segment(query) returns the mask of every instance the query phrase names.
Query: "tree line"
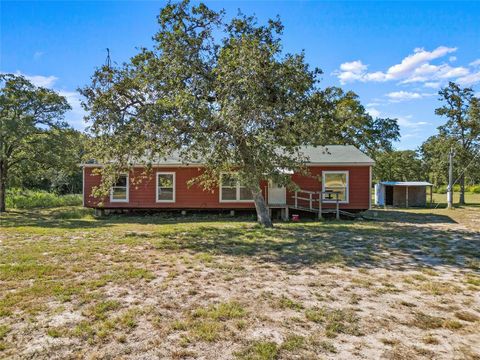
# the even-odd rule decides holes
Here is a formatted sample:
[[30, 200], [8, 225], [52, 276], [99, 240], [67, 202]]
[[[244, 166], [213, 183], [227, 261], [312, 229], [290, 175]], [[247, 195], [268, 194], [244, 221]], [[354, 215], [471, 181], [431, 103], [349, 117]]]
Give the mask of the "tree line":
[[460, 189], [460, 204], [465, 204], [465, 191], [466, 185], [480, 185], [480, 99], [474, 96], [473, 88], [463, 88], [452, 81], [446, 86], [439, 91], [439, 101], [443, 104], [435, 110], [435, 114], [445, 118], [446, 122], [438, 128], [438, 133], [430, 137], [416, 150], [393, 151], [386, 151], [378, 153], [375, 158], [374, 176], [375, 180], [412, 181], [419, 180], [430, 181], [437, 187], [448, 184], [449, 153], [452, 149], [455, 154], [453, 168], [454, 180]]
[[[80, 89], [89, 129], [84, 133], [75, 131], [63, 120], [70, 107], [65, 98], [52, 90], [35, 86], [22, 76], [4, 73], [0, 78], [0, 210], [4, 211], [6, 187], [47, 188], [62, 192], [76, 192], [81, 190], [81, 173], [78, 163], [91, 158], [109, 166], [102, 167], [103, 183], [94, 191], [97, 196], [105, 196], [120, 172], [124, 172], [140, 159], [149, 167], [158, 159], [176, 151], [184, 162], [204, 159], [205, 171], [195, 181], [208, 190], [218, 185], [219, 174], [230, 170], [252, 192], [259, 220], [263, 225], [272, 226], [259, 183], [265, 176], [285, 186], [294, 186], [282, 168], [305, 172], [304, 160], [297, 150], [303, 145], [348, 144], [357, 146], [377, 161], [373, 174], [377, 180], [431, 180], [438, 185], [445, 182], [446, 149], [453, 145], [457, 151], [457, 160], [464, 168], [479, 148], [479, 102], [471, 90], [451, 83], [439, 93], [444, 105], [435, 111], [447, 120], [436, 136], [430, 138], [416, 151], [394, 151], [393, 144], [401, 137], [396, 119], [372, 117], [366, 110], [355, 93], [336, 87], [320, 88], [321, 69], [308, 67], [304, 53], [288, 54], [283, 53], [281, 38], [283, 26], [279, 19], [272, 19], [260, 26], [255, 17], [240, 14], [227, 21], [223, 11], [217, 12], [202, 4], [191, 6], [188, 1], [167, 4], [160, 12], [153, 49], [140, 48], [139, 53], [121, 65], [104, 65], [95, 70], [89, 85]], [[461, 183], [478, 180], [473, 171], [464, 174], [458, 173]]]

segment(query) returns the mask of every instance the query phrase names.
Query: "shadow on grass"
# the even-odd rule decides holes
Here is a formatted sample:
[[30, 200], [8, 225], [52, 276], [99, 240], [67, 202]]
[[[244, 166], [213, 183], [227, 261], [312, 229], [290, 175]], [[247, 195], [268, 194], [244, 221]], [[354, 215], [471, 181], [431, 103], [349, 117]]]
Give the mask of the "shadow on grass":
[[[480, 270], [480, 234], [461, 230], [441, 230], [417, 224], [440, 223], [454, 223], [448, 216], [397, 211], [381, 211], [380, 221], [336, 221], [289, 223], [279, 223], [272, 229], [265, 229], [254, 224], [251, 218], [246, 218], [211, 216], [193, 216], [170, 218], [163, 216], [113, 216], [100, 219], [86, 218], [92, 215], [87, 210], [79, 209], [62, 209], [46, 211], [12, 212], [2, 216], [2, 227], [23, 227], [58, 228], [70, 230], [89, 228], [107, 228], [124, 223], [133, 225], [146, 224], [159, 225], [146, 232], [135, 232], [135, 226], [130, 229], [126, 228], [120, 239], [112, 239], [112, 246], [118, 241], [132, 242], [136, 246], [142, 244], [159, 251], [185, 251], [193, 254], [206, 253], [213, 255], [222, 255], [239, 258], [246, 257], [254, 258], [258, 261], [275, 263], [294, 268], [319, 264], [331, 264], [372, 268], [378, 267], [400, 269], [423, 266], [432, 267], [445, 265], [460, 268]], [[168, 228], [160, 225], [180, 225]]]
[[431, 209], [421, 209], [426, 211], [426, 212], [420, 213], [398, 210], [373, 209], [366, 212], [366, 216], [370, 219], [383, 221], [388, 222], [411, 223], [419, 224], [440, 223], [458, 223], [447, 215], [435, 214], [427, 211]]
[[149, 235], [155, 248], [162, 250], [185, 250], [194, 253], [209, 253], [213, 255], [225, 255], [239, 257], [255, 257], [262, 261], [278, 263], [282, 265], [298, 267], [329, 263], [339, 265], [373, 268], [378, 267], [399, 269], [423, 266], [430, 267], [445, 265], [461, 268], [480, 269], [480, 237], [470, 232], [429, 230], [415, 226], [403, 225], [392, 227], [387, 223], [378, 223], [374, 226], [359, 227], [338, 222], [326, 222], [322, 223], [278, 225], [273, 231], [254, 227], [245, 229], [237, 228], [229, 229], [224, 228], [200, 227], [181, 234], [176, 233], [160, 238], [154, 233]]

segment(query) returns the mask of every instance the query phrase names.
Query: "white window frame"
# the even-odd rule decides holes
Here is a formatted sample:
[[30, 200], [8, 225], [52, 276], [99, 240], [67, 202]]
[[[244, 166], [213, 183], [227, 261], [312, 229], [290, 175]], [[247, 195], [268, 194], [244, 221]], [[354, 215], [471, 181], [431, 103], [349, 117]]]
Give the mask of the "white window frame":
[[[157, 203], [175, 203], [176, 201], [176, 173], [174, 172], [156, 172], [156, 199], [155, 199]], [[173, 175], [173, 193], [172, 200], [159, 200], [158, 198], [159, 194], [158, 189], [158, 183], [159, 175]]]
[[121, 173], [120, 176], [126, 176], [126, 199], [114, 199], [113, 196], [113, 188], [118, 186], [112, 186], [110, 190], [110, 202], [113, 203], [128, 203], [129, 201], [129, 174], [127, 173]]
[[222, 179], [223, 175], [233, 174], [235, 173], [221, 173], [220, 177], [219, 192], [219, 202], [222, 203], [253, 203], [255, 199], [247, 200], [240, 200], [240, 190], [241, 186], [240, 185], [240, 181], [236, 180], [236, 199], [234, 200], [223, 200], [222, 197]]
[[[326, 184], [325, 179], [325, 175], [328, 174], [346, 174], [346, 184], [345, 195], [346, 199], [344, 200], [339, 200], [340, 205], [341, 204], [348, 204], [349, 202], [349, 171], [345, 170], [336, 170], [338, 171], [332, 170], [328, 170], [330, 171], [322, 171], [322, 192], [325, 192], [325, 186]], [[322, 195], [322, 202], [325, 203], [336, 203], [336, 200], [333, 200], [323, 199], [323, 193]]]

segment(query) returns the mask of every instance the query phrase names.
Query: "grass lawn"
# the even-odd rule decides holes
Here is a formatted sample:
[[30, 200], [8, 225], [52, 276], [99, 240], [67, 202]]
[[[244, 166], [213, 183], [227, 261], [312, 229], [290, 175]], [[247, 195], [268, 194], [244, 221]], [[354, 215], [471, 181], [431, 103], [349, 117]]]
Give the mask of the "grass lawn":
[[249, 220], [209, 217], [168, 218], [163, 216], [93, 218], [89, 210], [76, 207], [12, 211], [0, 216], [0, 358], [183, 359], [304, 359], [338, 358], [345, 359], [479, 359], [480, 352], [480, 208], [472, 206], [453, 210], [374, 210], [368, 215], [376, 221], [341, 221], [277, 223], [275, 229], [262, 229]]

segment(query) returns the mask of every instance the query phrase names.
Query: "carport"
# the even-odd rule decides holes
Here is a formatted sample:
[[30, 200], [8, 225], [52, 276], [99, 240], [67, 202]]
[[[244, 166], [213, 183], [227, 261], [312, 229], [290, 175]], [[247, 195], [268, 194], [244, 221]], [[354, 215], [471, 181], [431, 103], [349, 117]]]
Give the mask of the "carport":
[[433, 199], [433, 184], [422, 181], [410, 181], [406, 182], [394, 181], [383, 181], [375, 185], [375, 204], [380, 206], [411, 207], [425, 207], [427, 203], [427, 188], [430, 188], [429, 196], [431, 206]]

